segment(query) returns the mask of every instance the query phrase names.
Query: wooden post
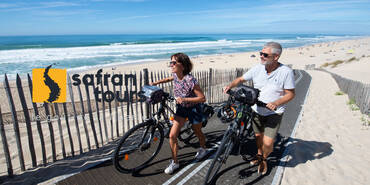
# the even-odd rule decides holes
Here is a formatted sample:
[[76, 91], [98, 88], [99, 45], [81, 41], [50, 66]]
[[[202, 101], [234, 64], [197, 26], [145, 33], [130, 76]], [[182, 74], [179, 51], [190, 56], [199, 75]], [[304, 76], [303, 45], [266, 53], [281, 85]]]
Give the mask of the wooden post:
[[89, 137], [89, 132], [86, 124], [85, 115], [84, 105], [81, 91], [80, 85], [77, 86], [80, 99], [80, 101], [82, 113], [83, 126], [85, 131], [86, 137], [88, 148], [89, 152], [91, 149], [91, 147]]
[[128, 80], [126, 74], [125, 75], [125, 96], [127, 97], [127, 101], [126, 114], [127, 117], [126, 117], [128, 128], [132, 128], [134, 126], [130, 124], [131, 120], [130, 111], [130, 106], [131, 102], [130, 93], [128, 87]]
[[75, 105], [73, 92], [72, 85], [70, 78], [69, 74], [67, 79], [68, 81], [68, 85], [70, 97], [73, 110], [74, 114], [74, 117], [75, 125], [77, 133], [79, 145], [80, 154], [84, 153], [83, 152], [82, 144], [81, 139], [79, 126], [78, 121], [76, 109]]
[[51, 141], [52, 153], [53, 162], [57, 161], [56, 160], [56, 156], [55, 143], [53, 127], [52, 125], [50, 113], [48, 105], [49, 104], [45, 102], [43, 105], [45, 109], [46, 117], [49, 129], [50, 137]]
[[[144, 102], [140, 101], [140, 105], [141, 115], [141, 120], [143, 123], [144, 119], [144, 114], [143, 103]], [[140, 72], [140, 82], [139, 80], [140, 91], [142, 91], [143, 81], [143, 76], [141, 70]]]
[[[116, 129], [116, 136], [119, 137], [119, 130], [118, 115], [118, 106], [117, 108], [118, 104], [118, 100], [117, 99], [119, 98], [115, 97], [114, 100], [115, 115]], [[113, 84], [112, 83], [113, 87], [113, 92], [116, 96], [116, 86]], [[114, 73], [113, 74], [114, 76]]]
[[93, 117], [91, 105], [90, 99], [89, 86], [90, 85], [85, 85], [86, 94], [87, 98], [88, 112], [90, 120], [90, 124], [93, 132], [94, 141], [95, 141], [96, 148], [100, 148], [99, 147], [96, 131]]
[[27, 132], [28, 138], [29, 147], [32, 163], [32, 167], [36, 167], [37, 165], [36, 157], [35, 152], [33, 140], [32, 128], [31, 127], [31, 122], [26, 101], [23, 90], [21, 80], [18, 74], [17, 73], [16, 80], [16, 81], [18, 93], [24, 114], [25, 118]]
[[17, 146], [18, 151], [18, 155], [20, 163], [21, 171], [25, 171], [24, 156], [23, 158], [22, 146], [20, 138], [19, 128], [17, 114], [12, 96], [12, 95], [8, 80], [7, 76], [5, 73], [5, 78], [4, 85], [8, 100], [10, 108], [12, 115], [14, 132], [15, 134]]
[[[133, 87], [132, 89], [133, 85], [133, 79], [132, 77], [128, 78], [131, 80], [127, 80], [130, 82], [130, 86], [129, 95], [130, 99], [131, 113], [130, 118], [132, 121], [134, 127], [136, 123], [135, 122], [134, 115], [133, 100]], [[132, 72], [130, 72], [130, 76], [131, 76], [132, 76]]]
[[63, 136], [63, 131], [62, 127], [61, 122], [59, 111], [59, 108], [57, 103], [54, 103], [55, 114], [57, 117], [58, 126], [60, 138], [62, 152], [63, 158], [63, 160], [66, 156], [64, 141]]
[[103, 94], [104, 90], [103, 86], [104, 88], [103, 82], [104, 84], [103, 79], [101, 83], [102, 99], [102, 105], [103, 119], [105, 134], [107, 143], [109, 140], [107, 125], [106, 121], [105, 106], [105, 101], [103, 97], [104, 96]]
[[[114, 139], [113, 134], [113, 120], [112, 111], [111, 102], [108, 102], [109, 108], [110, 119], [110, 123], [111, 129], [110, 128], [111, 134], [112, 139], [111, 137], [112, 141]], [[109, 83], [107, 83], [107, 91], [109, 91]]]
[[[153, 82], [159, 81], [160, 80], [159, 77], [159, 72], [157, 71], [156, 70], [154, 74], [154, 78]], [[155, 108], [156, 106], [155, 111], [158, 111], [159, 107], [159, 104], [155, 104]]]
[[[120, 105], [122, 117], [122, 133], [124, 134], [126, 129], [128, 130], [127, 124], [125, 127], [125, 121], [124, 110], [123, 106], [124, 108], [124, 101], [119, 103], [121, 104]], [[123, 99], [124, 99], [123, 90], [122, 86], [124, 85], [120, 85], [120, 98]]]
[[[95, 103], [97, 115], [99, 129], [100, 133], [101, 145], [103, 146], [104, 143], [103, 140], [102, 128], [101, 123], [100, 114], [98, 100], [98, 95], [96, 95], [94, 99], [95, 99]], [[93, 90], [95, 96], [95, 94], [96, 88], [94, 83], [93, 85]]]
[[[155, 113], [155, 105], [150, 106], [151, 109], [150, 110], [150, 117], [154, 111]], [[153, 76], [153, 72], [152, 70], [150, 74], [151, 82], [154, 82]]]
[[5, 158], [6, 160], [8, 176], [10, 177], [13, 176], [13, 172], [11, 159], [10, 156], [9, 149], [7, 141], [6, 134], [4, 128], [4, 126], [2, 116], [1, 105], [0, 108], [0, 130], [1, 138], [3, 146]]
[[[149, 85], [149, 76], [148, 69], [146, 68], [143, 69], [144, 81], [144, 85]], [[150, 111], [149, 113], [150, 109], [150, 105], [147, 103], [145, 103], [146, 114], [146, 118], [149, 118], [150, 116]]]
[[[42, 152], [43, 165], [45, 166], [47, 162], [46, 155], [45, 143], [43, 135], [42, 126], [41, 128], [41, 123], [40, 119], [41, 119], [39, 114], [37, 104], [33, 102], [32, 105], [34, 110], [38, 132], [40, 139], [40, 141]], [[32, 86], [32, 81], [29, 74], [27, 74], [28, 79], [28, 83], [31, 97], [31, 102], [32, 100], [33, 93]]]
[[136, 90], [134, 90], [135, 94], [135, 101], [136, 117], [136, 121], [138, 124], [139, 120], [138, 114], [139, 116], [138, 107], [138, 98], [137, 83], [137, 79], [136, 70], [133, 75], [134, 75], [133, 80], [134, 89]]
[[68, 135], [70, 143], [71, 151], [73, 158], [74, 156], [74, 147], [72, 138], [70, 128], [68, 114], [66, 103], [64, 101], [63, 106], [64, 113], [67, 129]]
[[[211, 67], [209, 70], [209, 76], [208, 87], [208, 91], [207, 96], [208, 94], [208, 99], [211, 100], [212, 97], [211, 86], [212, 88], [212, 73], [213, 71]], [[211, 101], [209, 101], [211, 102], [213, 101]]]

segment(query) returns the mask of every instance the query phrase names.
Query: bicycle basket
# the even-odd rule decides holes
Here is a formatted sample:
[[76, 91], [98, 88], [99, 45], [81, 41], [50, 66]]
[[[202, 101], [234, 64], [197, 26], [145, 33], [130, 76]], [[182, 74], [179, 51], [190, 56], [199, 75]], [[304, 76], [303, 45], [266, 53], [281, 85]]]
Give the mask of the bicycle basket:
[[155, 104], [161, 102], [163, 100], [164, 92], [162, 89], [156, 86], [153, 86], [145, 85], [142, 87], [142, 91], [139, 92], [139, 97], [146, 102], [151, 104]]
[[243, 85], [239, 85], [235, 90], [235, 92], [234, 96], [236, 100], [242, 103], [249, 104], [247, 105], [252, 105], [256, 103], [258, 99], [259, 94], [259, 90], [255, 88]]

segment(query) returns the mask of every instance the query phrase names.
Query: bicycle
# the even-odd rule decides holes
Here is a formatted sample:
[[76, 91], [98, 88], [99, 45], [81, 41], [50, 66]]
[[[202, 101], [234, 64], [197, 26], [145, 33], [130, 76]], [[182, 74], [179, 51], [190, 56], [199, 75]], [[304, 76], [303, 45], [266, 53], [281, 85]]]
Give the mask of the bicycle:
[[[120, 140], [113, 154], [112, 160], [114, 165], [117, 170], [123, 173], [130, 173], [138, 170], [142, 168], [154, 159], [159, 152], [163, 144], [164, 137], [168, 137], [172, 125], [169, 118], [166, 113], [167, 110], [174, 115], [174, 111], [168, 106], [166, 102], [174, 102], [175, 98], [168, 93], [161, 91], [156, 99], [158, 100], [153, 103], [160, 103], [158, 111], [152, 114], [152, 117], [144, 122], [137, 125], [124, 134]], [[178, 137], [180, 141], [187, 143], [192, 137], [194, 133], [193, 133], [189, 123], [187, 121], [180, 132]], [[213, 109], [210, 110], [210, 106], [205, 110], [209, 112], [208, 118], [213, 115]], [[146, 97], [139, 93], [139, 95], [144, 101], [149, 97]], [[201, 126], [206, 127], [207, 121]], [[166, 133], [164, 133], [164, 129], [166, 129]]]
[[[226, 110], [219, 110], [226, 112], [220, 118], [225, 119], [229, 122], [232, 121], [226, 130], [221, 141], [221, 143], [218, 148], [213, 159], [209, 169], [205, 178], [204, 184], [209, 184], [214, 183], [214, 178], [220, 169], [222, 165], [226, 163], [227, 159], [232, 151], [234, 146], [239, 146], [237, 149], [237, 155], [240, 155], [240, 143], [245, 143], [249, 137], [253, 134], [251, 126], [255, 114], [250, 107], [255, 103], [251, 104], [247, 104], [243, 102], [239, 101], [235, 98], [235, 91], [229, 90], [227, 93], [230, 95], [224, 108]], [[264, 102], [256, 101], [257, 105], [266, 107], [266, 105]], [[234, 103], [238, 103], [235, 110], [233, 107], [235, 106]], [[254, 90], [258, 91], [257, 96], [259, 92], [256, 88]]]

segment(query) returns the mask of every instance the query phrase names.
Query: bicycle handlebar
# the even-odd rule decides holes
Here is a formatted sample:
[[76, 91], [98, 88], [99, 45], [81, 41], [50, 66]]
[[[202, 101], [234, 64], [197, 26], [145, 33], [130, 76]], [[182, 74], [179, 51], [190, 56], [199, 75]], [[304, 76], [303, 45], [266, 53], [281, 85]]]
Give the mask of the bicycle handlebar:
[[[258, 105], [256, 106], [259, 106], [267, 108], [266, 106], [267, 104], [258, 100], [257, 100], [256, 104]], [[234, 97], [235, 91], [234, 91], [230, 89], [225, 93], [229, 94], [229, 95]], [[230, 103], [232, 103], [228, 101], [228, 105]]]
[[167, 101], [171, 102], [175, 101], [175, 97], [170, 95], [169, 93], [165, 92], [164, 93], [164, 97]]

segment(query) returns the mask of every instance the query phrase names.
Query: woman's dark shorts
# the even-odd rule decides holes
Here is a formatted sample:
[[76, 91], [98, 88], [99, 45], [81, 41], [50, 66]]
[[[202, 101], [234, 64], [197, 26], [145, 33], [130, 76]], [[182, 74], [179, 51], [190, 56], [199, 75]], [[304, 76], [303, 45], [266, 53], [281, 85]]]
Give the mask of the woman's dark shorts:
[[175, 115], [184, 118], [188, 118], [190, 124], [198, 124], [203, 122], [206, 121], [207, 118], [206, 117], [203, 113], [202, 104], [198, 104], [192, 107], [185, 107], [178, 104], [176, 106], [176, 111]]

